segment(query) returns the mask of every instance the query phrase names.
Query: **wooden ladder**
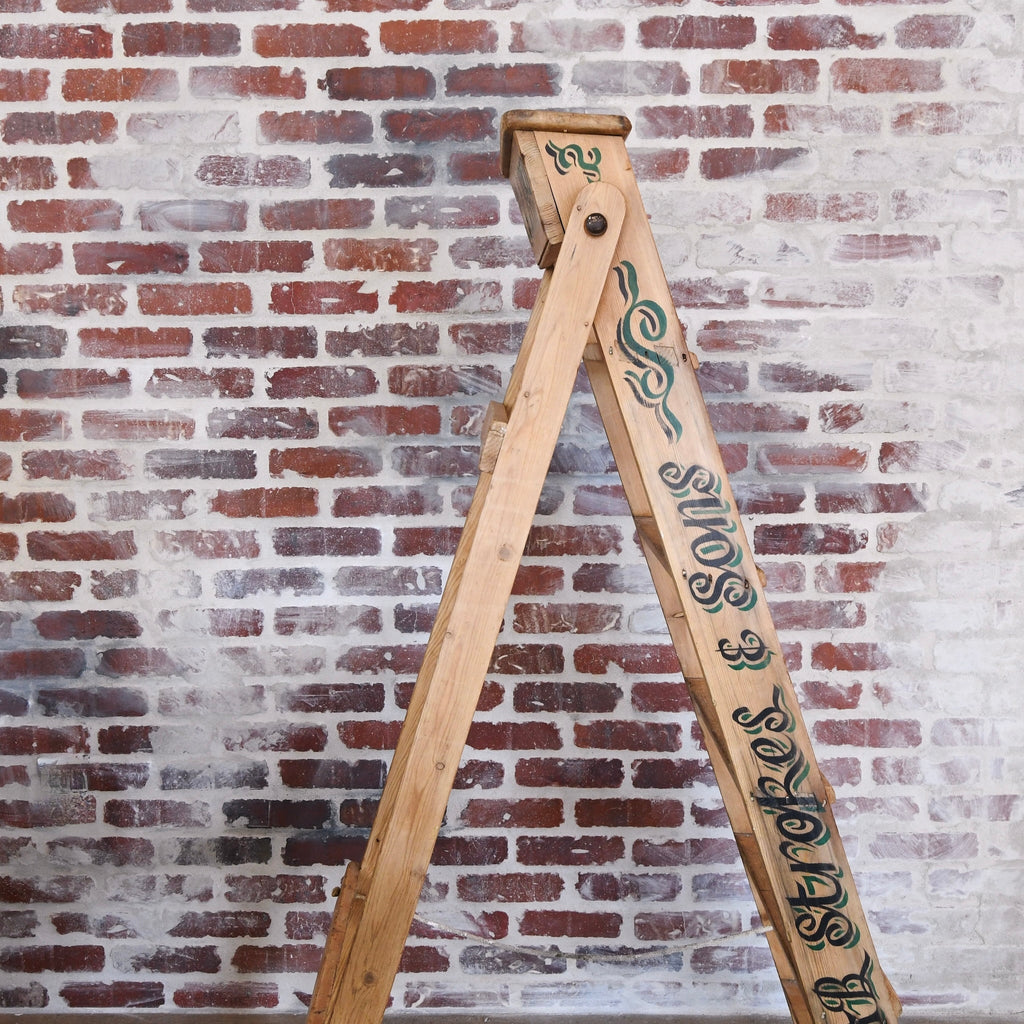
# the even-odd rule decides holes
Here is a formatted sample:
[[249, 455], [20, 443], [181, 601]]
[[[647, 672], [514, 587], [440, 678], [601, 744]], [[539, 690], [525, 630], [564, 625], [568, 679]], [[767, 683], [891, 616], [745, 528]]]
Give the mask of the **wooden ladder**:
[[502, 119], [501, 168], [512, 184], [543, 279], [504, 401], [491, 402], [482, 433], [479, 478], [361, 865], [348, 865], [306, 1021], [310, 1024], [378, 1024], [382, 1020], [581, 358], [586, 369], [712, 764], [795, 1024], [894, 1024], [902, 1009], [880, 967], [830, 806], [834, 795], [819, 771], [722, 462], [625, 147], [630, 125], [625, 117], [515, 110]]

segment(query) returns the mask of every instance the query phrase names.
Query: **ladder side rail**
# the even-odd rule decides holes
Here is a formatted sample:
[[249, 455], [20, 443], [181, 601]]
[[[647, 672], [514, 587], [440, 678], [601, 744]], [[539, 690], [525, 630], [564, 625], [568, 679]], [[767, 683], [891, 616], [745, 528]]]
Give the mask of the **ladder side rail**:
[[[385, 784], [384, 813], [375, 821], [357, 884], [326, 1024], [371, 1024], [382, 1019], [498, 633], [588, 337], [592, 330], [595, 310], [606, 285], [625, 211], [621, 194], [612, 185], [596, 183], [581, 193], [569, 216], [564, 246], [550, 283], [550, 298], [540, 314], [529, 356], [517, 378], [521, 390], [507, 397], [507, 432], [491, 473], [481, 475], [480, 497], [456, 555], [460, 574], [449, 582], [454, 592], [428, 643], [428, 657], [418, 679], [412, 717], [403, 728], [397, 760]], [[601, 213], [608, 229], [594, 236], [584, 228], [591, 213]]]
[[537, 150], [549, 155], [549, 184], [560, 210], [568, 208], [585, 182], [596, 175], [621, 189], [629, 210], [619, 246], [624, 257], [613, 266], [618, 287], [607, 292], [596, 317], [595, 333], [644, 485], [651, 520], [646, 526], [683, 601], [689, 629], [709, 693], [707, 727], [721, 736], [725, 755], [734, 766], [738, 790], [751, 804], [750, 820], [769, 888], [785, 911], [779, 931], [807, 1000], [824, 1008], [853, 1006], [852, 997], [835, 993], [860, 988], [856, 1014], [887, 1023], [897, 1019], [901, 1008], [881, 970], [830, 804], [830, 790], [819, 769], [699, 387], [689, 361], [668, 285], [622, 139], [536, 133]]

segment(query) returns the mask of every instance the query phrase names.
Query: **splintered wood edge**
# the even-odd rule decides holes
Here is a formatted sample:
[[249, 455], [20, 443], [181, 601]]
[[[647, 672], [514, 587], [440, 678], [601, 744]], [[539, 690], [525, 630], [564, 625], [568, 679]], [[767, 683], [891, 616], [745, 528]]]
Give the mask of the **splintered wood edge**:
[[609, 135], [627, 138], [633, 126], [627, 117], [620, 115], [577, 113], [553, 110], [510, 110], [501, 116], [501, 139], [500, 158], [502, 175], [508, 178], [510, 169], [512, 135], [517, 131], [527, 131], [592, 135]]

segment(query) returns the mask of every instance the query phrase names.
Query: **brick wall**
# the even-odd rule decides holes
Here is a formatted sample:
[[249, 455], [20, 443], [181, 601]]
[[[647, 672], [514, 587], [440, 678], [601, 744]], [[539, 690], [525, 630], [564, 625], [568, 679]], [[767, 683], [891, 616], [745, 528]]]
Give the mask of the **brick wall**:
[[[359, 857], [471, 488], [482, 406], [502, 391], [538, 282], [509, 185], [498, 174], [496, 124], [505, 108], [554, 106], [626, 113], [642, 191], [773, 605], [885, 966], [910, 1007], [975, 1019], [1020, 997], [1022, 706], [1014, 643], [1022, 628], [1021, 264], [1021, 30], [1013, 1], [693, 0], [687, 4], [591, 0], [0, 0], [0, 713], [0, 1007], [300, 1009], [309, 994], [341, 864]], [[426, 888], [422, 916], [503, 942], [452, 939], [418, 923], [394, 993], [397, 1007], [651, 1012], [783, 1010], [764, 939], [728, 936], [758, 923], [591, 401], [581, 380], [565, 427]], [[665, 955], [631, 963], [564, 956], [661, 946]]]

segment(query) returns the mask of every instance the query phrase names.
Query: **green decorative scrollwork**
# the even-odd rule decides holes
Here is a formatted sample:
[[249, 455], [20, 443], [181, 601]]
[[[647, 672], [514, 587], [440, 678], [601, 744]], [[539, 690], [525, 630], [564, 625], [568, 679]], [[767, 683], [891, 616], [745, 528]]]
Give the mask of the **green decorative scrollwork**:
[[556, 146], [553, 142], [549, 141], [545, 147], [545, 151], [554, 158], [556, 171], [563, 175], [569, 174], [573, 167], [577, 167], [582, 171], [588, 182], [593, 182], [601, 180], [601, 172], [599, 167], [601, 160], [601, 151], [595, 147], [585, 153], [582, 147], [577, 144], [569, 144], [563, 147]]
[[627, 370], [625, 377], [635, 397], [643, 406], [653, 409], [660, 426], [670, 441], [676, 443], [682, 436], [682, 425], [668, 407], [668, 397], [674, 383], [675, 373], [672, 363], [650, 347], [663, 339], [667, 333], [668, 319], [664, 310], [656, 301], [639, 298], [639, 286], [636, 269], [628, 260], [614, 268], [620, 291], [628, 307], [617, 325], [616, 335], [619, 349], [638, 370]]
[[719, 652], [730, 668], [735, 671], [746, 669], [759, 670], [765, 668], [770, 662], [774, 653], [768, 649], [763, 639], [755, 631], [747, 629], [741, 633], [739, 641], [734, 643], [726, 638], [719, 639], [717, 647]]

